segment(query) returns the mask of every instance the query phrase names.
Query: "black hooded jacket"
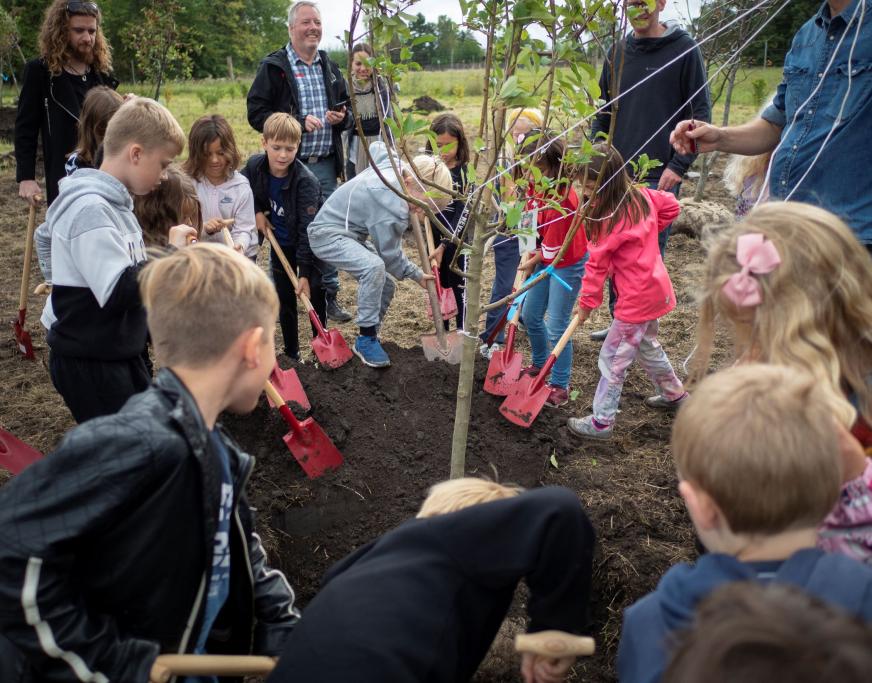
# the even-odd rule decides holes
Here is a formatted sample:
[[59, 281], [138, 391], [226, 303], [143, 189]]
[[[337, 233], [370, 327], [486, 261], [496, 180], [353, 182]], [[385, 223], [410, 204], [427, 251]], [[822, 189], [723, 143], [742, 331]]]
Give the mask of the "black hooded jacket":
[[[262, 132], [264, 123], [269, 116], [276, 112], [285, 112], [291, 114], [298, 120], [305, 134], [305, 115], [301, 114], [300, 95], [286, 51], [284, 47], [270, 54], [261, 62], [247, 97], [247, 114], [249, 123], [255, 130]], [[338, 102], [347, 102], [349, 97], [346, 80], [342, 75], [337, 64], [330, 59], [325, 51], [319, 50], [320, 59], [326, 91], [328, 109], [332, 109]], [[343, 123], [332, 127], [333, 153], [337, 176], [344, 174], [344, 158], [341, 137], [343, 131], [352, 127], [353, 119], [350, 108], [346, 103], [346, 115]]]
[[[222, 478], [220, 462], [210, 449], [209, 435], [191, 395], [172, 371], [163, 368], [152, 387], [130, 399], [118, 414], [91, 420], [69, 432], [58, 449], [0, 488], [0, 633], [25, 655], [33, 670], [33, 682], [78, 683], [82, 681], [145, 682], [158, 653], [187, 653], [195, 646], [203, 619], [218, 517]], [[283, 574], [268, 568], [243, 489], [255, 463], [224, 432], [220, 436], [228, 452], [233, 483], [233, 512], [230, 522], [231, 575], [229, 595], [212, 628], [206, 648], [210, 654], [278, 654], [299, 616], [293, 605], [294, 595]], [[8, 658], [0, 662], [0, 680], [11, 681]]]
[[[77, 126], [81, 105], [68, 76], [64, 75], [52, 76], [43, 58], [37, 58], [26, 64], [22, 80], [14, 133], [14, 145], [16, 164], [16, 181], [36, 180], [37, 138], [42, 136], [47, 198], [49, 205], [58, 194], [58, 181], [66, 175], [64, 167], [67, 155], [73, 151], [77, 141]], [[119, 82], [110, 74], [100, 73], [93, 69], [88, 78], [89, 87], [102, 85], [116, 89]]]
[[[634, 160], [643, 154], [662, 162], [662, 166], [651, 170], [646, 180], [650, 182], [657, 181], [666, 167], [682, 177], [695, 159], [695, 155], [678, 155], [669, 142], [669, 135], [679, 121], [691, 118], [700, 121], [710, 122], [710, 103], [703, 58], [693, 38], [676, 24], [670, 22], [664, 35], [657, 38], [636, 38], [632, 33], [616, 47], [610, 50], [600, 77], [601, 98], [607, 102], [624, 93], [615, 105], [609, 106], [595, 117], [591, 130], [591, 137], [609, 131], [612, 112], [618, 108], [613, 143], [626, 161]], [[613, 64], [622, 70], [619, 89], [613, 88], [611, 81]]]

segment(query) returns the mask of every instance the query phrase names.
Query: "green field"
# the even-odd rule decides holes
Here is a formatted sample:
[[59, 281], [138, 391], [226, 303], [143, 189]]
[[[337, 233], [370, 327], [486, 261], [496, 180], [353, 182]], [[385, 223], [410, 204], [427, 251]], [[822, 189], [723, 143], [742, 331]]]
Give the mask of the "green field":
[[[247, 123], [245, 98], [251, 79], [241, 78], [235, 81], [220, 79], [168, 82], [162, 90], [160, 99], [175, 114], [186, 133], [195, 119], [207, 112], [217, 112], [226, 117], [234, 129], [240, 149], [244, 157], [261, 149], [259, 136]], [[477, 130], [480, 116], [483, 86], [483, 72], [479, 70], [416, 71], [408, 74], [401, 80], [399, 100], [401, 107], [408, 107], [414, 98], [425, 94], [435, 98], [460, 117], [470, 130]], [[756, 80], [766, 81], [766, 94], [773, 92], [781, 78], [781, 68], [758, 68], [740, 71], [733, 97], [730, 122], [735, 124], [750, 120], [757, 111], [752, 83]], [[136, 86], [122, 83], [118, 91], [151, 96], [154, 87], [141, 83]], [[719, 101], [714, 107], [714, 121], [720, 123], [724, 106]], [[12, 149], [11, 141], [0, 139], [0, 154]]]

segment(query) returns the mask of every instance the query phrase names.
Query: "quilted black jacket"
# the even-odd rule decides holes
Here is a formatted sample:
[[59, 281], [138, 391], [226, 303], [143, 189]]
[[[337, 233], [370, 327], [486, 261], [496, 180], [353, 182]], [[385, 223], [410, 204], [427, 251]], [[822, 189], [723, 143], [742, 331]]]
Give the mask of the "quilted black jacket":
[[[152, 387], [130, 399], [118, 414], [88, 421], [70, 432], [57, 450], [0, 488], [0, 632], [29, 660], [33, 681], [57, 683], [104, 682], [146, 683], [156, 654], [191, 652], [199, 634], [210, 573], [221, 483], [220, 464], [210, 451], [208, 432], [191, 396], [171, 370], [162, 369]], [[251, 513], [243, 490], [254, 463], [224, 432], [220, 433], [230, 456], [234, 493], [231, 527], [231, 583], [229, 596], [211, 631], [206, 650], [213, 654], [278, 654], [299, 616], [293, 605], [294, 594], [283, 575], [267, 567], [259, 538], [253, 533]]]

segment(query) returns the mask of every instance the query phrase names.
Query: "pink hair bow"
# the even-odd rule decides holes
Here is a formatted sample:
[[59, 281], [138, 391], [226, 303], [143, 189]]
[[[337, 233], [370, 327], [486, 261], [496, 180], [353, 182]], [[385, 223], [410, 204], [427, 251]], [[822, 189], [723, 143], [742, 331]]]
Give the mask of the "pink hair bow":
[[776, 269], [781, 262], [780, 256], [776, 247], [771, 241], [767, 241], [761, 233], [747, 233], [738, 237], [737, 244], [737, 261], [741, 268], [739, 272], [733, 274], [724, 284], [722, 290], [725, 296], [738, 307], [754, 307], [760, 304], [762, 300], [760, 284], [755, 275], [761, 275], [769, 273]]

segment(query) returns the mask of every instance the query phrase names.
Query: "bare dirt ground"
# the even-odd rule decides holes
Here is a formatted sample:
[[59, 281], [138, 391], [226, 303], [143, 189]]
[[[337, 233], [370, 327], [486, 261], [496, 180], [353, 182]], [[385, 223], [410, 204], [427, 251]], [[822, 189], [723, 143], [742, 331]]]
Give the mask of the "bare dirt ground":
[[[279, 440], [285, 430], [279, 419], [262, 404], [252, 416], [227, 418], [232, 432], [259, 458], [251, 494], [260, 510], [259, 527], [297, 591], [302, 608], [316, 591], [321, 573], [331, 562], [413, 514], [428, 486], [447, 476], [456, 368], [426, 363], [418, 347], [420, 335], [433, 330], [424, 312], [424, 295], [413, 283], [402, 283], [381, 331], [396, 365], [385, 374], [362, 367], [358, 361], [329, 376], [308, 362], [298, 369], [313, 403], [315, 416], [346, 456], [346, 468], [315, 482], [306, 480]], [[598, 346], [587, 334], [607, 324], [607, 313], [602, 308], [575, 338], [572, 386], [579, 393], [566, 409], [545, 412], [529, 432], [512, 427], [497, 415], [498, 400], [479, 392], [475, 397], [468, 470], [529, 486], [560, 484], [576, 491], [598, 530], [591, 631], [597, 642], [598, 654], [576, 665], [575, 680], [612, 681], [622, 609], [652, 589], [670, 564], [695, 558], [693, 532], [678, 495], [669, 444], [672, 417], [647, 410], [641, 403], [653, 390], [644, 374], [634, 365], [626, 383], [614, 440], [607, 444], [578, 442], [565, 430], [566, 417], [588, 414], [599, 373], [597, 367]], [[45, 334], [38, 321], [45, 298], [28, 296], [28, 326], [38, 350], [35, 364], [22, 360], [13, 341], [11, 321], [17, 311], [27, 211], [18, 198], [13, 169], [0, 169], [0, 298], [3, 326], [0, 330], [0, 426], [47, 453], [74, 423], [48, 378]], [[698, 241], [679, 234], [670, 240], [667, 259], [679, 306], [661, 321], [661, 342], [682, 377], [682, 362], [692, 352], [696, 317], [694, 297], [705, 253]], [[517, 681], [517, 659], [511, 652], [510, 635], [523, 626], [523, 590], [476, 681]], [[716, 177], [710, 180], [709, 198], [732, 206]], [[353, 310], [355, 284], [344, 278], [340, 300]], [[28, 291], [40, 281], [35, 259]], [[342, 332], [352, 341], [357, 330], [346, 324]], [[688, 181], [684, 196], [692, 196], [693, 183]], [[486, 291], [492, 272], [486, 272]], [[726, 344], [719, 341], [720, 357]]]

